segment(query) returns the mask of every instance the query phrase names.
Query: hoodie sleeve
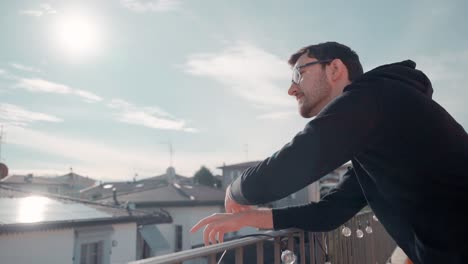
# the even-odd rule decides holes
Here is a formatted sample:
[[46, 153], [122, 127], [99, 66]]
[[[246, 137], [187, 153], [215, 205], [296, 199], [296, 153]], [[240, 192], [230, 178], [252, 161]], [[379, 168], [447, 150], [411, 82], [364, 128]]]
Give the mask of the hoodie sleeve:
[[364, 149], [374, 134], [378, 118], [378, 110], [374, 87], [356, 84], [351, 84], [346, 88], [344, 93], [336, 99], [320, 112], [318, 116], [307, 124], [303, 131], [299, 132], [293, 139], [280, 150], [254, 167], [248, 169], [231, 184], [231, 197], [240, 204], [249, 205], [263, 204], [278, 200], [307, 186], [351, 159], [355, 155]]
[[312, 203], [300, 206], [273, 209], [273, 221], [275, 230], [290, 228], [299, 228], [305, 230], [316, 232], [332, 231], [347, 221], [362, 209], [367, 203], [359, 183], [353, 169], [350, 169], [344, 176], [341, 182], [317, 203]]

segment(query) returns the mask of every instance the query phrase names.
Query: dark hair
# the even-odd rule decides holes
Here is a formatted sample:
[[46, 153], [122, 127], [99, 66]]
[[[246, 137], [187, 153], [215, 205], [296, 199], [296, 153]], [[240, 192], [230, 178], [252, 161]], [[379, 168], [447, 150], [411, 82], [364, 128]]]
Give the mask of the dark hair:
[[295, 65], [297, 61], [302, 55], [307, 53], [309, 57], [318, 59], [319, 60], [336, 59], [340, 59], [345, 65], [347, 67], [349, 79], [350, 81], [354, 81], [358, 77], [363, 74], [363, 69], [358, 57], [357, 53], [348, 47], [342, 44], [335, 42], [327, 42], [308, 46], [302, 48], [291, 56], [288, 62], [291, 66]]

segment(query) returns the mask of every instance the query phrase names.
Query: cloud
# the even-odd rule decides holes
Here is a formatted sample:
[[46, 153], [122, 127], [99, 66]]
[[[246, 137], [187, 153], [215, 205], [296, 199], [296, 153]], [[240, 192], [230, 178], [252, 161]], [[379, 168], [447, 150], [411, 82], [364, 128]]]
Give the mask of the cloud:
[[22, 15], [24, 15], [37, 17], [41, 17], [45, 15], [50, 15], [55, 14], [58, 12], [49, 4], [45, 3], [38, 6], [40, 7], [38, 9], [34, 9], [22, 10], [18, 12]]
[[64, 94], [69, 94], [76, 95], [82, 98], [87, 102], [97, 102], [103, 100], [98, 96], [85, 90], [75, 89], [63, 84], [60, 84], [41, 79], [36, 78], [34, 79], [20, 78], [15, 86], [33, 92], [47, 93]]
[[[106, 145], [97, 139], [78, 138], [65, 136], [53, 131], [44, 132], [22, 127], [10, 126], [6, 130], [9, 136], [8, 141], [9, 145], [18, 145], [33, 150], [51, 155], [55, 155], [65, 160], [61, 162], [49, 162], [38, 157], [30, 160], [26, 157], [20, 161], [16, 161], [16, 166], [10, 166], [12, 173], [31, 173], [64, 174], [68, 172], [68, 166], [72, 166], [74, 171], [80, 174], [103, 180], [117, 179], [121, 180], [130, 179], [137, 172], [142, 178], [157, 175], [164, 173], [169, 164], [169, 152], [163, 148], [147, 146], [141, 147], [118, 146], [118, 144]], [[210, 165], [214, 167], [219, 166], [226, 162], [234, 162], [238, 160], [237, 154], [230, 152], [209, 152], [203, 153], [199, 151], [189, 152], [179, 151], [175, 145], [174, 162], [177, 172], [185, 176], [192, 176], [194, 171], [199, 168], [201, 164]]]
[[18, 126], [25, 126], [30, 123], [39, 121], [48, 122], [62, 122], [62, 119], [54, 116], [38, 112], [33, 112], [20, 107], [15, 105], [2, 103], [0, 106], [0, 121], [6, 124]]
[[258, 119], [274, 119], [272, 120], [282, 119], [293, 118], [298, 116], [298, 112], [296, 111], [283, 111], [279, 112], [275, 112], [264, 114], [257, 116]]
[[111, 108], [120, 110], [120, 112], [117, 116], [117, 120], [120, 122], [137, 125], [139, 125], [155, 129], [175, 130], [179, 131], [190, 132], [197, 132], [197, 130], [186, 126], [186, 122], [182, 120], [178, 120], [166, 112], [156, 107], [137, 107], [123, 100], [119, 99], [113, 99], [107, 106]]
[[289, 68], [285, 60], [279, 58], [275, 55], [247, 43], [238, 43], [216, 53], [208, 53], [196, 54], [189, 56], [183, 67], [186, 73], [196, 76], [201, 76], [210, 78], [220, 83], [231, 92], [255, 105], [256, 104], [271, 106], [290, 106], [292, 102], [287, 95], [287, 87], [282, 85], [287, 85]]
[[0, 77], [1, 77], [8, 80], [15, 80], [18, 78], [7, 71], [3, 69], [0, 68]]
[[151, 12], [165, 12], [175, 10], [180, 6], [180, 1], [176, 0], [151, 0], [153, 1], [145, 0], [121, 0], [121, 4], [126, 8], [134, 12], [140, 13]]
[[9, 144], [19, 145], [34, 150], [50, 154], [59, 156], [65, 159], [69, 159], [75, 163], [79, 163], [89, 167], [100, 165], [104, 167], [121, 169], [126, 167], [126, 169], [133, 167], [154, 167], [155, 157], [158, 153], [144, 151], [140, 149], [130, 149], [132, 148], [123, 149], [115, 146], [109, 147], [99, 142], [87, 139], [67, 137], [53, 132], [43, 132], [22, 127], [16, 126], [8, 126]]
[[26, 71], [26, 72], [30, 72], [39, 73], [40, 71], [41, 70], [31, 67], [27, 66], [12, 62], [13, 63], [10, 63], [11, 66], [19, 70]]

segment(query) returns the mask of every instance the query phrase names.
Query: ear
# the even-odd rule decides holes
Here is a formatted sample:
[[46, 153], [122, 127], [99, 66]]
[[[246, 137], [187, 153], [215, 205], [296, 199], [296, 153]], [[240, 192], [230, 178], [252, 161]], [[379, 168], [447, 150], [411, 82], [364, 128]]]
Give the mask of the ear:
[[348, 74], [347, 69], [343, 62], [339, 59], [333, 59], [335, 60], [331, 61], [327, 67], [327, 75], [329, 79], [332, 83], [335, 83], [340, 81], [343, 79], [348, 79]]

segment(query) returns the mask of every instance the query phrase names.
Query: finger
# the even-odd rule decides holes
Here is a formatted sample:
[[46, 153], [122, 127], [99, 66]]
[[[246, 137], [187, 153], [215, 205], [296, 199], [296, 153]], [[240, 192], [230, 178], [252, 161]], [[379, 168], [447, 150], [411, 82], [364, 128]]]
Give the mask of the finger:
[[224, 216], [221, 214], [213, 214], [210, 216], [206, 217], [202, 219], [196, 224], [191, 228], [190, 232], [194, 233], [195, 232], [199, 230], [202, 227], [213, 222], [218, 220]]
[[203, 232], [203, 238], [205, 246], [208, 246], [210, 244], [209, 241], [209, 237], [210, 233], [213, 228], [213, 226], [214, 225], [210, 224], [206, 226]]
[[218, 239], [219, 243], [223, 243], [224, 241], [224, 231], [221, 229], [218, 233]]
[[217, 228], [213, 228], [210, 232], [209, 237], [209, 241], [210, 239], [211, 244], [216, 244], [217, 242], [216, 238], [217, 232], [218, 234]]

